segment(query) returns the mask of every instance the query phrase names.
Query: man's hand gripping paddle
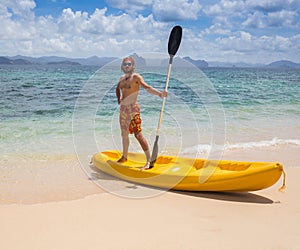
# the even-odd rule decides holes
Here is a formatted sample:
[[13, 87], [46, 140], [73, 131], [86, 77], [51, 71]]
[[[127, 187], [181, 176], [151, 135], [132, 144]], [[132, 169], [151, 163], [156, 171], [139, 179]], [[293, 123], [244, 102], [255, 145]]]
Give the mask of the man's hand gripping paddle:
[[[170, 77], [172, 62], [173, 64], [173, 58], [177, 52], [181, 42], [182, 34], [182, 30], [181, 26], [174, 26], [172, 30], [169, 37], [168, 46], [168, 52], [170, 57], [169, 62], [168, 72], [166, 81], [165, 90], [166, 92], [168, 89], [168, 85]], [[160, 128], [166, 100], [166, 97], [163, 98], [162, 107], [160, 113], [160, 115], [157, 129], [156, 134], [156, 138], [154, 144], [152, 153], [151, 158], [150, 167], [151, 169], [154, 165], [156, 161], [158, 154], [158, 141], [160, 132]]]

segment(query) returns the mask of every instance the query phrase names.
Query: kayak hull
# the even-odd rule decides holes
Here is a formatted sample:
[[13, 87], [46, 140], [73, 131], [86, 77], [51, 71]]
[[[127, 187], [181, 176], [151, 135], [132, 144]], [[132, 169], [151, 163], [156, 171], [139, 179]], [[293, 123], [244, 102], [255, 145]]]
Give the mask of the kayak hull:
[[162, 188], [168, 189], [188, 191], [234, 191], [241, 192], [261, 190], [270, 187], [276, 183], [284, 172], [283, 167], [279, 162], [246, 162], [238, 161], [197, 159], [172, 156], [159, 156], [156, 161], [154, 167], [148, 170], [141, 170], [145, 162], [145, 158], [144, 154], [138, 153], [128, 153], [128, 162], [122, 163], [116, 162], [121, 156], [121, 152], [112, 150], [98, 153], [92, 157], [92, 162], [95, 167], [108, 174], [130, 182]]

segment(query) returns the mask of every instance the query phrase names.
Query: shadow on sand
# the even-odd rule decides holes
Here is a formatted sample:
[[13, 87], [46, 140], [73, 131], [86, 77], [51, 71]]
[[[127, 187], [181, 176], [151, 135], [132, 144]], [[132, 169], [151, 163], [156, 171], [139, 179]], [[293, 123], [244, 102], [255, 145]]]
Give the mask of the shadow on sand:
[[235, 202], [246, 203], [267, 204], [272, 204], [275, 202], [274, 201], [268, 198], [255, 194], [247, 192], [207, 192], [203, 191], [199, 192], [181, 191], [174, 190], [170, 191], [178, 194], [190, 196], [201, 198], [211, 199], [225, 201]]

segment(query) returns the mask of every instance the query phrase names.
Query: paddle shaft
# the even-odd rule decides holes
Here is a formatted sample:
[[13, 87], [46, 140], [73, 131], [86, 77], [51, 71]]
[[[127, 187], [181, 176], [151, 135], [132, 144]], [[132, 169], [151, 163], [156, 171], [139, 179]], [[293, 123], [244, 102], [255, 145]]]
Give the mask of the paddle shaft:
[[[166, 97], [164, 97], [162, 103], [159, 120], [156, 133], [156, 136], [152, 152], [150, 164], [150, 168], [152, 168], [154, 165], [156, 161], [158, 154], [158, 143], [160, 131], [160, 129], [162, 121], [164, 109], [166, 101]], [[169, 65], [168, 68], [168, 72], [166, 81], [165, 90], [166, 92], [168, 89], [168, 87], [170, 76], [172, 65], [174, 55], [170, 55]]]
[[[163, 97], [162, 106], [161, 108], [159, 120], [156, 133], [156, 136], [159, 136], [160, 133], [160, 129], [162, 121], [164, 110], [165, 105], [166, 101], [166, 97]], [[168, 68], [168, 72], [166, 81], [165, 90], [166, 92], [168, 89], [169, 81], [171, 72], [173, 57], [173, 55], [170, 55], [169, 65]]]

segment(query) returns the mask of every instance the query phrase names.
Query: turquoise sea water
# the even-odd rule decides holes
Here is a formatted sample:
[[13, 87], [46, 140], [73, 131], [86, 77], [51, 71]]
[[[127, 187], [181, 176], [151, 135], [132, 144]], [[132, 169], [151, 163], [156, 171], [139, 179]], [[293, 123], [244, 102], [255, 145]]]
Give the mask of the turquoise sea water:
[[[211, 145], [220, 145], [228, 149], [270, 147], [285, 144], [300, 146], [300, 70], [286, 69], [267, 69], [211, 68], [200, 70], [193, 67], [178, 67], [174, 64], [169, 85], [169, 94], [163, 119], [160, 143], [160, 150], [170, 154], [178, 149], [185, 153], [209, 150]], [[115, 87], [121, 74], [118, 61], [100, 69], [95, 67], [83, 66], [34, 65], [20, 66], [0, 66], [0, 142], [1, 157], [17, 154], [57, 154], [78, 152], [95, 153], [95, 150], [120, 149], [121, 145], [118, 124], [118, 106], [115, 95]], [[153, 143], [161, 105], [161, 99], [141, 90], [139, 101], [141, 107], [144, 133], [151, 145]], [[149, 84], [163, 91], [166, 78], [167, 66], [152, 66], [137, 69]], [[139, 146], [133, 142], [130, 150], [140, 151]]]

